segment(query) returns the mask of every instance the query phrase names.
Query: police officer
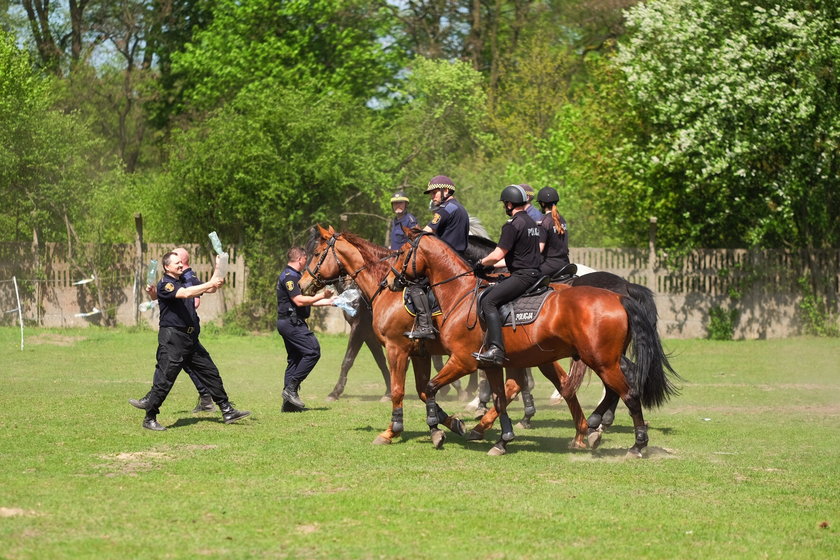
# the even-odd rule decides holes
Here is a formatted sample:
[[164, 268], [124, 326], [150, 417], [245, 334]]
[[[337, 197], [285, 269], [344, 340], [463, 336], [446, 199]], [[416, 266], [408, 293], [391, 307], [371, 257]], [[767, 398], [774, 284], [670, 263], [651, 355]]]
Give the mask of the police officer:
[[301, 273], [306, 263], [306, 251], [301, 247], [293, 247], [287, 253], [287, 265], [278, 278], [276, 287], [277, 303], [277, 330], [283, 339], [287, 354], [287, 367], [285, 371], [282, 412], [301, 412], [306, 408], [298, 393], [301, 384], [311, 372], [320, 358], [320, 346], [315, 335], [308, 327], [305, 320], [310, 316], [310, 306], [326, 306], [333, 305], [332, 291], [327, 289], [323, 293], [313, 296], [303, 296], [299, 284]]
[[523, 208], [527, 203], [527, 192], [519, 185], [509, 185], [503, 189], [500, 199], [511, 219], [503, 225], [499, 241], [496, 248], [476, 265], [487, 268], [504, 258], [511, 275], [491, 287], [481, 300], [481, 307], [487, 328], [482, 352], [472, 353], [481, 365], [503, 365], [505, 353], [501, 330], [500, 307], [524, 293], [540, 276], [539, 227]]
[[403, 191], [398, 191], [392, 196], [390, 200], [394, 216], [391, 222], [390, 241], [390, 247], [392, 251], [397, 251], [408, 240], [402, 228], [403, 226], [409, 229], [416, 227], [417, 221], [414, 215], [407, 211], [409, 199]]
[[565, 219], [556, 210], [556, 205], [559, 200], [559, 196], [556, 190], [550, 187], [544, 187], [538, 192], [537, 199], [544, 214], [540, 223], [541, 231], [541, 237], [540, 250], [543, 261], [540, 267], [541, 274], [552, 277], [570, 263], [569, 256], [567, 226]]
[[[198, 402], [192, 413], [203, 412], [212, 412], [216, 410], [211, 396], [209, 392], [198, 377], [192, 372], [191, 368], [187, 367], [183, 369], [188, 375], [194, 384], [198, 392]], [[180, 258], [185, 268], [180, 278], [187, 287], [200, 285], [202, 283], [190, 267], [190, 255], [184, 247], [179, 247], [173, 250]], [[129, 399], [129, 403], [137, 408], [145, 410], [148, 406], [149, 398], [151, 394], [151, 388], [145, 396], [138, 399]], [[150, 286], [146, 288], [152, 300], [158, 299], [154, 286]], [[195, 308], [198, 309], [200, 302], [200, 297], [193, 298]], [[156, 366], [154, 376], [160, 376], [160, 368]]]
[[538, 224], [539, 224], [543, 217], [543, 213], [542, 213], [536, 208], [532, 205], [532, 201], [535, 196], [535, 192], [533, 188], [529, 184], [525, 183], [520, 185], [525, 191], [528, 197], [528, 201], [525, 206], [525, 209], [529, 216]]
[[251, 412], [237, 410], [229, 401], [218, 370], [208, 352], [199, 341], [200, 325], [193, 300], [196, 296], [217, 290], [223, 283], [224, 279], [214, 276], [209, 282], [188, 287], [182, 279], [184, 265], [176, 252], [169, 252], [162, 259], [164, 274], [156, 288], [160, 309], [160, 322], [157, 357], [160, 375], [156, 376], [147, 407], [143, 427], [151, 430], [160, 431], [167, 429], [155, 420], [159, 410], [182, 368], [190, 368], [206, 388], [221, 411], [225, 423], [231, 423], [248, 416]]
[[[468, 246], [469, 224], [469, 216], [466, 210], [454, 196], [455, 188], [453, 181], [449, 177], [442, 175], [437, 175], [430, 180], [424, 194], [429, 194], [433, 216], [431, 220], [423, 229], [428, 232], [434, 233], [453, 248], [459, 254], [463, 255]], [[426, 292], [422, 284], [415, 284], [409, 286], [407, 290], [417, 314], [413, 330], [403, 334], [408, 337], [414, 339], [422, 338], [429, 339], [435, 338], [435, 332], [431, 324], [431, 313]]]

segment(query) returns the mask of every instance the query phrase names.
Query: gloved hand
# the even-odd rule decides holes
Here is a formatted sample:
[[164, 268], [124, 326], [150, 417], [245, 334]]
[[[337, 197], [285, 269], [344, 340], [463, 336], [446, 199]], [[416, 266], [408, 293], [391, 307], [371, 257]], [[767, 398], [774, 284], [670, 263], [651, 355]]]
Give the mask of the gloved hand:
[[494, 271], [492, 266], [483, 265], [480, 260], [473, 264], [473, 271], [478, 275], [482, 275]]

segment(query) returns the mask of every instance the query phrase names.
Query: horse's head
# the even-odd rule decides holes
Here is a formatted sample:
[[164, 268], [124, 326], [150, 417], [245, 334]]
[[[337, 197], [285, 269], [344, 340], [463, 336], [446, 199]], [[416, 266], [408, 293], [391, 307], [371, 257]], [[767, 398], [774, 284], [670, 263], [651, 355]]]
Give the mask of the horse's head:
[[331, 281], [338, 279], [342, 273], [341, 266], [335, 251], [335, 245], [339, 236], [331, 226], [326, 230], [318, 225], [313, 237], [314, 247], [311, 251], [299, 284], [304, 295], [313, 295]]
[[402, 290], [410, 283], [420, 277], [424, 276], [427, 266], [424, 254], [420, 248], [420, 244], [424, 237], [430, 236], [428, 232], [402, 227], [408, 240], [400, 249], [395, 263], [391, 266], [391, 270], [385, 280], [390, 290], [395, 291]]

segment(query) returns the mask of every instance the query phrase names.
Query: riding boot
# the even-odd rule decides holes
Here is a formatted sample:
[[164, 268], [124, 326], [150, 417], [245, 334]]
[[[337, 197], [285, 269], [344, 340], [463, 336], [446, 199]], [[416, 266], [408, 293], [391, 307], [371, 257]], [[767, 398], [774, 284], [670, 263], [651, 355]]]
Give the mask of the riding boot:
[[193, 409], [192, 413], [207, 412], [211, 412], [215, 411], [215, 406], [212, 399], [212, 396], [208, 394], [199, 394], [198, 401], [196, 407]]
[[418, 288], [409, 288], [408, 292], [410, 296], [416, 312], [415, 324], [412, 331], [405, 332], [404, 335], [412, 339], [424, 338], [425, 339], [435, 339], [435, 332], [430, 323], [431, 312], [429, 306], [428, 298], [422, 289]]
[[501, 366], [505, 359], [505, 353], [501, 330], [501, 318], [497, 308], [485, 309], [485, 321], [486, 329], [483, 352], [471, 354], [479, 361], [479, 365], [486, 365]]
[[284, 388], [282, 392], [282, 396], [284, 401], [289, 403], [296, 407], [301, 409], [305, 408], [305, 404], [301, 399], [298, 394], [298, 385], [293, 384]]

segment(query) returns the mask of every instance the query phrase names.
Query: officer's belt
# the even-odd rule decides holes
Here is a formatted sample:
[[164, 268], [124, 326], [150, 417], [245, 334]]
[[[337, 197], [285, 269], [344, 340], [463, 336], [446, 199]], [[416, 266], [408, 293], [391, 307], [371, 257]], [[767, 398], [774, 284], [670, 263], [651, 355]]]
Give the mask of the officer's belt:
[[189, 327], [167, 326], [169, 327], [164, 327], [174, 329], [187, 334], [191, 334], [197, 330], [196, 328], [191, 326]]

